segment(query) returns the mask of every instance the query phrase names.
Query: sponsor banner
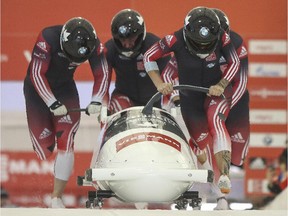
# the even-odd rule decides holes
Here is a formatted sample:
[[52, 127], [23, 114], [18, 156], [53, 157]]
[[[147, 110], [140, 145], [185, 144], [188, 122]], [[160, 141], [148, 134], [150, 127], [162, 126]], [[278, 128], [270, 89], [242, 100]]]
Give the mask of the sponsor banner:
[[285, 40], [276, 40], [270, 39], [272, 40], [256, 39], [250, 39], [248, 42], [248, 49], [250, 54], [261, 55], [286, 55], [287, 53], [287, 41]]
[[274, 110], [262, 109], [253, 109], [251, 110], [250, 111], [250, 123], [253, 124], [274, 124], [283, 125], [287, 124], [287, 117], [286, 119], [287, 111], [285, 110], [280, 110], [272, 109]]
[[253, 195], [258, 194], [269, 194], [270, 192], [268, 190], [267, 186], [268, 182], [264, 179], [248, 179], [247, 184], [247, 193], [250, 194], [255, 194]]
[[254, 63], [249, 63], [249, 77], [271, 77], [280, 78], [287, 77], [287, 64], [285, 63], [256, 63], [252, 62]]
[[270, 101], [283, 101], [287, 100], [287, 91], [286, 87], [282, 86], [276, 86], [278, 85], [273, 86], [269, 86], [259, 85], [260, 86], [255, 86], [249, 87], [249, 89], [250, 97], [251, 101], [257, 101], [261, 100]]
[[250, 141], [249, 146], [252, 147], [281, 147], [286, 148], [287, 134], [283, 133], [257, 133], [255, 132], [250, 134]]
[[[54, 163], [55, 155], [46, 161], [42, 161], [37, 158], [34, 152], [15, 152], [1, 151], [1, 185], [9, 192], [12, 202], [20, 206], [46, 206], [53, 188], [53, 177]], [[77, 176], [84, 176], [85, 172], [90, 166], [90, 162], [92, 155], [91, 153], [79, 153], [75, 152], [75, 159], [74, 170], [65, 190], [64, 196], [67, 201], [67, 205], [73, 207], [78, 206], [77, 200], [80, 197], [87, 195], [88, 190], [93, 190], [93, 187], [81, 187], [77, 185]]]

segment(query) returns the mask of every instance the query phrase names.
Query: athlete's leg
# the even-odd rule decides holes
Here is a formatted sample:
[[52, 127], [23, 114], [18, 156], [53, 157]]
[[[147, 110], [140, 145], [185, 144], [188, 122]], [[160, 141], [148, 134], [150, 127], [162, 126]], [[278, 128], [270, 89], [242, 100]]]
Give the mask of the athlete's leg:
[[[54, 169], [54, 185], [52, 195], [52, 199], [57, 202], [54, 206], [52, 201], [52, 207], [56, 207], [60, 207], [64, 206], [59, 198], [61, 199], [62, 196], [68, 181], [72, 173], [73, 168], [74, 164], [74, 138], [77, 132], [79, 126], [80, 120], [80, 112], [71, 112], [64, 116], [54, 116], [53, 119], [55, 127], [56, 136], [57, 142], [57, 155], [55, 160]], [[61, 88], [61, 92], [57, 92], [56, 95], [57, 99], [66, 106], [68, 110], [72, 108], [79, 108], [79, 98], [75, 83], [69, 83]]]
[[53, 152], [55, 145], [55, 133], [52, 118], [52, 114], [47, 106], [35, 90], [31, 85], [24, 84], [24, 91], [26, 107], [26, 113], [28, 126], [31, 140], [33, 148], [35, 152], [39, 159], [45, 160], [51, 156]]
[[205, 150], [206, 146], [210, 144], [212, 142], [212, 138], [209, 132], [207, 120], [205, 112], [203, 112], [203, 110], [193, 107], [187, 107], [183, 106], [185, 107], [181, 107], [181, 111], [183, 118], [184, 121], [188, 131], [191, 138], [190, 137], [189, 143], [192, 150], [196, 156], [200, 165], [205, 166], [205, 169], [210, 167], [205, 165], [207, 158]]
[[129, 97], [114, 90], [111, 96], [110, 102], [109, 105], [109, 110], [111, 114], [115, 113], [130, 107], [134, 106], [133, 102], [129, 99]]
[[248, 152], [248, 149], [250, 134], [249, 109], [249, 95], [247, 91], [238, 102], [231, 110], [226, 121], [226, 126], [231, 138], [232, 148], [232, 152], [231, 161], [233, 165], [239, 166], [243, 165], [244, 160]]
[[218, 181], [218, 185], [223, 193], [229, 193], [230, 191], [231, 183], [229, 178], [229, 174], [231, 159], [231, 143], [230, 136], [226, 128], [225, 121], [229, 113], [230, 109], [231, 88], [226, 88], [225, 93], [226, 98], [218, 97], [207, 97], [205, 103], [205, 107], [207, 114], [208, 122], [209, 126], [209, 130], [213, 138], [213, 146], [215, 159], [220, 175]]

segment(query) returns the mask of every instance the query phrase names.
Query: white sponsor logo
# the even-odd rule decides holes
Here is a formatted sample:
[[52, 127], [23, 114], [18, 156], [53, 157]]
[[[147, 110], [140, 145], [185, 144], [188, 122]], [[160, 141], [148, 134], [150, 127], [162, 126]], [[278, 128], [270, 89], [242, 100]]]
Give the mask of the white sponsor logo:
[[225, 40], [223, 46], [224, 44], [224, 46], [230, 42], [230, 38], [229, 34], [225, 34]]
[[38, 53], [34, 52], [33, 55], [41, 59], [46, 59], [46, 55], [42, 53]]
[[286, 77], [286, 71], [287, 65], [284, 63], [250, 63], [249, 66], [249, 76], [252, 77]]
[[226, 60], [222, 55], [219, 60], [220, 65], [221, 63], [225, 63], [226, 61]]
[[214, 105], [215, 104], [217, 103], [213, 100], [212, 99], [209, 105], [210, 106]]
[[253, 96], [257, 96], [262, 98], [265, 99], [269, 97], [286, 97], [286, 90], [270, 90], [266, 88], [263, 88], [259, 89], [250, 89], [250, 95]]
[[287, 134], [283, 133], [256, 133], [256, 132], [250, 134], [250, 140], [249, 145], [255, 147], [268, 147], [266, 146], [273, 147], [286, 147]]
[[209, 68], [211, 68], [215, 66], [215, 63], [211, 63], [206, 66]]
[[40, 49], [46, 52], [47, 52], [47, 50], [46, 43], [44, 42], [38, 42], [37, 45]]
[[165, 38], [168, 45], [170, 45], [171, 42], [173, 37], [172, 35], [167, 35]]
[[208, 135], [208, 133], [201, 133], [199, 137], [198, 137], [196, 141], [199, 142], [205, 139]]
[[231, 141], [240, 143], [244, 143], [245, 141], [243, 138], [242, 134], [239, 132], [231, 136]]
[[72, 121], [70, 115], [65, 115], [67, 116], [64, 116], [57, 122], [61, 123], [65, 123], [72, 124]]
[[286, 110], [277, 110], [254, 109], [250, 110], [250, 123], [253, 124], [287, 124], [286, 117]]
[[243, 45], [241, 48], [241, 51], [239, 55], [239, 58], [246, 56], [248, 53], [247, 54], [247, 50]]
[[45, 128], [41, 133], [39, 137], [39, 139], [43, 139], [51, 135], [52, 133], [49, 129]]
[[267, 55], [271, 55], [275, 54], [286, 55], [287, 53], [287, 41], [285, 40], [262, 40], [252, 39], [248, 41], [249, 45], [249, 50], [250, 54]]

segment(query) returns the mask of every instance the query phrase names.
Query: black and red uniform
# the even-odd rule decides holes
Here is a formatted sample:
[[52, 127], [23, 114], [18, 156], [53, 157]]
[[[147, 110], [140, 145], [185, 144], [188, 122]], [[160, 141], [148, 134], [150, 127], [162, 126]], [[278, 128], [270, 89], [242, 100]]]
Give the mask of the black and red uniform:
[[[191, 54], [187, 49], [183, 34], [183, 28], [173, 33], [166, 36], [152, 46], [144, 55], [144, 65], [148, 64], [168, 53], [173, 52], [177, 61], [179, 84], [199, 86], [210, 88], [208, 87], [215, 85], [222, 79], [227, 79], [230, 83], [239, 69], [239, 59], [228, 34], [221, 30], [219, 41], [214, 52], [204, 59]], [[225, 150], [231, 151], [231, 140], [225, 125], [225, 121], [230, 110], [231, 100], [233, 91], [230, 84], [224, 91], [225, 98], [212, 96], [208, 97], [203, 93], [191, 91], [180, 91], [181, 112], [186, 125], [192, 139], [198, 148], [202, 150], [210, 143], [213, 142], [214, 148], [214, 153]], [[223, 74], [221, 71], [219, 62], [222, 55], [227, 60], [227, 66]]]
[[[108, 63], [109, 79], [109, 84], [112, 76], [112, 70], [114, 70], [116, 75], [115, 88], [111, 96], [110, 101], [110, 106], [109, 110], [114, 113], [132, 106], [144, 106], [155, 93], [157, 93], [157, 89], [148, 75], [145, 70], [143, 62], [143, 58], [144, 54], [154, 43], [160, 39], [160, 38], [155, 35], [151, 33], [146, 33], [146, 37], [142, 44], [139, 55], [135, 57], [127, 57], [120, 54], [117, 50], [113, 39], [111, 39], [105, 43], [105, 50], [106, 58]], [[167, 57], [159, 58], [157, 61], [160, 71], [162, 71], [170, 60], [170, 56], [165, 56]], [[160, 108], [160, 101], [153, 105]]]
[[[231, 138], [232, 150], [232, 162], [234, 165], [241, 166], [247, 154], [250, 134], [249, 107], [249, 93], [247, 88], [248, 76], [248, 53], [244, 42], [241, 36], [234, 31], [230, 31], [230, 37], [231, 41], [235, 48], [238, 56], [240, 60], [240, 66], [238, 71], [234, 77], [231, 83], [232, 84], [233, 92], [230, 111], [226, 121], [226, 127], [229, 133]], [[169, 68], [175, 68], [175, 70], [163, 70], [165, 71], [162, 75], [163, 80], [168, 83], [168, 82], [173, 83], [178, 79], [176, 71], [177, 71], [177, 60], [173, 57], [169, 62]], [[220, 66], [222, 71], [224, 72], [227, 66], [225, 58], [221, 56], [220, 61]]]
[[[241, 36], [234, 31], [230, 31], [230, 37], [233, 44], [237, 52], [237, 54], [240, 60], [240, 66], [239, 70], [236, 74], [232, 81], [233, 92], [231, 105], [231, 109], [226, 121], [226, 126], [231, 138], [232, 147], [232, 151], [231, 160], [232, 164], [239, 166], [242, 165], [247, 154], [250, 135], [249, 107], [249, 93], [247, 88], [248, 76], [248, 54], [247, 49], [243, 40]], [[221, 59], [220, 62], [222, 70], [223, 72], [227, 65], [225, 59]]]
[[[74, 78], [74, 73], [79, 65], [70, 61], [61, 50], [60, 43], [60, 36], [63, 25], [48, 27], [40, 32], [32, 52], [32, 58], [28, 68], [24, 83], [24, 92], [26, 103], [26, 108], [29, 130], [34, 150], [39, 158], [43, 160], [50, 156], [54, 149], [56, 142], [58, 149], [65, 151], [72, 151], [74, 147], [74, 137], [79, 126], [80, 116], [80, 112], [71, 112], [64, 116], [55, 116], [50, 112], [49, 108], [54, 102], [59, 101], [66, 106], [68, 110], [71, 108], [79, 108], [79, 97]], [[108, 81], [107, 62], [103, 53], [103, 46], [97, 37], [97, 44], [96, 48], [88, 60], [94, 76], [94, 83], [92, 97], [92, 101], [101, 101], [107, 90]]]

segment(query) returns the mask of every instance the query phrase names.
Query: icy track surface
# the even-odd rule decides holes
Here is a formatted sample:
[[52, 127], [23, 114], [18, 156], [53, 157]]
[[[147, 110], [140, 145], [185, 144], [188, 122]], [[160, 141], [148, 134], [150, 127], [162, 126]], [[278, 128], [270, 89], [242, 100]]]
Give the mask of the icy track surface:
[[1, 216], [51, 216], [55, 215], [60, 216], [80, 216], [78, 215], [87, 216], [147, 216], [189, 216], [193, 215], [194, 216], [239, 216], [287, 216], [287, 210], [257, 210], [235, 211], [230, 210], [228, 211], [183, 211], [161, 210], [107, 210], [85, 209], [54, 209], [32, 208], [1, 208]]

